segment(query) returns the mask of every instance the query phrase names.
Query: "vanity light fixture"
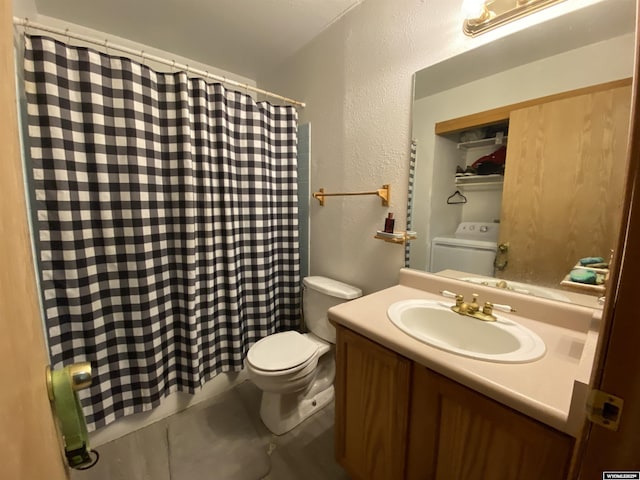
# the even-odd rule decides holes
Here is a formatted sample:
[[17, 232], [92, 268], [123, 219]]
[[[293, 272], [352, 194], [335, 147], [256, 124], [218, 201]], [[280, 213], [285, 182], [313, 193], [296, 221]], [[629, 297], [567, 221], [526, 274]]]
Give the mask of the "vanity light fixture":
[[465, 0], [462, 7], [465, 18], [463, 25], [463, 30], [466, 35], [473, 37], [507, 23], [523, 17], [542, 9], [564, 1], [565, 0]]

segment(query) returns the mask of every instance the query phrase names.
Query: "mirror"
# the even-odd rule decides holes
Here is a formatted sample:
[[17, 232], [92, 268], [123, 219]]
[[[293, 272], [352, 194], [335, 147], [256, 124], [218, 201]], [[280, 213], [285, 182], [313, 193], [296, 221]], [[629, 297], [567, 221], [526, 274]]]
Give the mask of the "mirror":
[[[577, 282], [569, 274], [583, 257], [602, 256], [606, 263], [617, 238], [626, 169], [626, 143], [630, 103], [630, 88], [634, 62], [635, 4], [634, 0], [611, 0], [594, 4], [502, 38], [417, 72], [414, 77], [413, 136], [416, 146], [409, 225], [419, 237], [410, 243], [410, 267], [556, 300], [595, 306], [605, 287]], [[474, 227], [495, 233], [495, 237], [486, 239], [493, 247], [489, 273], [472, 265], [482, 253], [457, 249], [454, 268], [431, 263], [435, 258], [443, 258], [434, 239], [453, 237], [460, 222], [473, 222]], [[472, 177], [474, 170], [467, 167], [498, 149], [503, 143], [508, 148], [503, 172], [496, 168], [474, 185], [475, 180], [457, 177]], [[587, 101], [587, 113], [552, 96], [582, 89], [595, 92]], [[574, 172], [560, 183], [559, 162], [580, 162], [591, 156], [584, 153], [584, 143], [597, 143], [598, 154], [570, 169]], [[511, 105], [521, 105], [501, 120], [486, 121], [482, 114]], [[599, 238], [598, 248], [576, 248], [578, 242]], [[484, 147], [462, 141], [498, 136]], [[572, 134], [569, 127], [588, 117], [587, 124]], [[447, 202], [455, 192], [463, 195], [465, 201]], [[527, 110], [521, 103], [546, 98]], [[599, 283], [605, 271], [592, 269]], [[597, 198], [599, 213], [587, 204]], [[551, 150], [559, 150], [560, 159], [551, 159]], [[574, 117], [560, 115], [557, 110], [574, 112]], [[606, 104], [602, 112], [593, 106], [599, 102]], [[611, 163], [610, 171], [603, 163], [603, 154]], [[572, 236], [557, 242], [567, 230]]]

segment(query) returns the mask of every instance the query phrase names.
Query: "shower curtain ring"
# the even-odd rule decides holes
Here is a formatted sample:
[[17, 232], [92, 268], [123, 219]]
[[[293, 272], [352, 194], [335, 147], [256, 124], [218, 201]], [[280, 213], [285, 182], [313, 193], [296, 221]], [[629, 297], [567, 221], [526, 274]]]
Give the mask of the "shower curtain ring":
[[105, 51], [105, 52], [108, 56], [109, 54], [108, 39], [105, 39], [104, 45]]
[[145, 60], [145, 55], [144, 57], [145, 53], [144, 50], [141, 50], [140, 56], [141, 58], [141, 63], [144, 64]]
[[176, 62], [175, 59], [173, 59], [172, 64], [171, 70], [173, 74], [174, 72], [175, 74], [175, 66]]
[[24, 34], [26, 35], [30, 34], [28, 33], [29, 23], [29, 18], [27, 17], [25, 17], [24, 30]]
[[70, 43], [71, 38], [70, 40], [69, 28], [66, 28], [65, 30], [65, 34], [67, 38], [67, 43]]

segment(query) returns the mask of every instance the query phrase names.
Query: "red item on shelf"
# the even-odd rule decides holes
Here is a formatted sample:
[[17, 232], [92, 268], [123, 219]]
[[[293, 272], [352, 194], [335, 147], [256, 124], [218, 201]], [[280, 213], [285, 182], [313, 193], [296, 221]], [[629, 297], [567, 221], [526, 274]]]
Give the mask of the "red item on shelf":
[[479, 165], [486, 163], [492, 163], [500, 165], [504, 165], [506, 158], [506, 146], [502, 146], [492, 153], [484, 156], [475, 161], [471, 166], [477, 169]]

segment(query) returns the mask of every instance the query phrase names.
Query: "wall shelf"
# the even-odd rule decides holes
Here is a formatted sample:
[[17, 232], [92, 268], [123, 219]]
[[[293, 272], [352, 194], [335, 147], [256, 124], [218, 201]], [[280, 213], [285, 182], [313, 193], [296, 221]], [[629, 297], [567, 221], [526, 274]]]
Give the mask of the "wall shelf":
[[374, 237], [376, 239], [382, 240], [389, 243], [400, 244], [404, 244], [409, 242], [417, 238], [417, 233], [413, 231], [394, 232], [393, 234], [390, 234], [383, 232], [378, 231]]
[[572, 268], [577, 269], [593, 271], [602, 281], [602, 283], [593, 284], [589, 284], [572, 281], [568, 273], [560, 283], [560, 284], [566, 287], [570, 287], [574, 289], [604, 295], [606, 291], [606, 283], [609, 277], [609, 268], [601, 268], [589, 267], [588, 265], [584, 266], [579, 263]]
[[455, 177], [455, 184], [457, 187], [474, 186], [491, 186], [502, 187], [504, 180], [504, 176], [499, 174], [492, 174], [488, 175], [469, 175], [465, 176]]
[[493, 145], [506, 145], [507, 143], [508, 136], [501, 135], [497, 135], [493, 137], [481, 139], [457, 143], [457, 148], [463, 150]]
[[578, 291], [603, 295], [606, 293], [606, 289], [605, 285], [591, 284], [587, 284], [576, 282], [570, 280], [569, 275], [567, 275], [559, 284], [563, 286], [572, 288]]

